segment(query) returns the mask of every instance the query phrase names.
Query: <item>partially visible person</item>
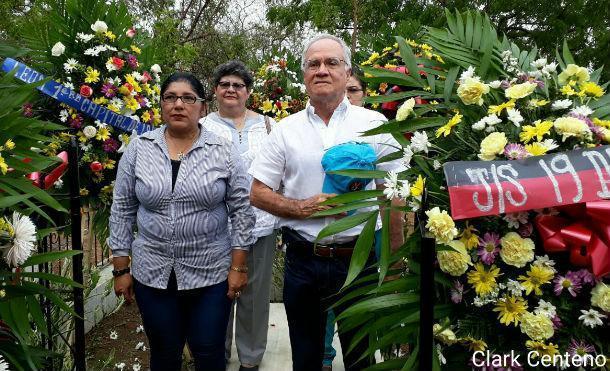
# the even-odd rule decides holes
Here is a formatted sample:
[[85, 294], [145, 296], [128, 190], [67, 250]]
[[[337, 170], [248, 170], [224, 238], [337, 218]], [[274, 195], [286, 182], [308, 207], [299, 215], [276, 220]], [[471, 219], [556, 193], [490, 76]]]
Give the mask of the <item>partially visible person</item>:
[[[227, 333], [225, 350], [227, 360], [230, 356], [233, 333], [233, 324], [235, 316], [235, 340], [238, 357], [241, 363], [240, 370], [256, 370], [261, 362], [266, 348], [268, 328], [270, 293], [272, 278], [272, 269], [276, 243], [276, 234], [274, 230], [276, 219], [273, 215], [255, 208], [256, 225], [252, 233], [256, 240], [247, 259], [249, 284], [232, 306]], [[234, 60], [218, 66], [213, 75], [214, 89], [218, 110], [200, 120], [207, 129], [231, 141], [236, 145], [247, 171], [257, 153], [264, 150], [262, 144], [270, 131], [272, 119], [249, 110], [245, 107], [251, 92], [254, 77], [242, 62]], [[245, 173], [250, 184], [253, 178]]]
[[346, 89], [346, 95], [351, 104], [360, 107], [364, 106], [364, 99], [366, 95], [366, 82], [363, 81], [359, 73], [354, 70], [347, 82]]
[[[317, 240], [320, 231], [334, 221], [335, 217], [311, 217], [318, 211], [327, 210], [330, 206], [321, 203], [335, 195], [323, 191], [325, 173], [321, 161], [326, 151], [335, 146], [356, 141], [368, 143], [377, 159], [391, 154], [398, 145], [389, 133], [361, 138], [361, 133], [379, 125], [386, 120], [381, 114], [350, 104], [345, 92], [351, 69], [351, 53], [346, 44], [335, 36], [324, 34], [314, 38], [307, 43], [302, 54], [304, 81], [310, 100], [305, 109], [282, 120], [270, 134], [265, 144], [265, 150], [258, 155], [248, 171], [254, 178], [250, 198], [253, 205], [280, 217], [283, 241], [287, 244], [283, 296], [289, 325], [293, 370], [320, 370], [323, 364], [324, 344], [328, 308], [342, 298], [350, 290], [339, 292], [346, 278], [354, 246], [363, 225]], [[347, 350], [359, 328], [345, 329], [343, 321], [338, 321], [338, 331], [343, 351], [343, 362], [346, 370], [360, 370], [369, 366], [374, 361], [368, 357], [360, 358], [368, 347], [367, 339], [361, 339], [349, 353]], [[403, 243], [402, 212], [390, 212], [390, 243], [394, 251]], [[402, 171], [404, 167], [399, 160], [377, 164], [378, 169], [384, 171]], [[354, 301], [344, 301], [333, 308], [338, 316]], [[364, 274], [373, 271], [374, 256], [370, 256]], [[383, 181], [377, 180], [377, 189], [383, 188]], [[400, 200], [391, 200], [394, 205], [400, 204]]]
[[[136, 299], [150, 347], [150, 370], [180, 370], [185, 341], [191, 350], [197, 370], [225, 370], [224, 344], [231, 303], [245, 288], [248, 280], [246, 261], [249, 247], [255, 242], [252, 232], [256, 220], [248, 199], [248, 183], [240, 157], [232, 143], [208, 131], [198, 123], [205, 110], [203, 85], [193, 74], [177, 72], [166, 78], [161, 87], [162, 127], [143, 134], [129, 144], [119, 163], [111, 211], [109, 245], [113, 254], [114, 289], [117, 296], [123, 295], [128, 303]], [[234, 233], [229, 234], [229, 224]]]

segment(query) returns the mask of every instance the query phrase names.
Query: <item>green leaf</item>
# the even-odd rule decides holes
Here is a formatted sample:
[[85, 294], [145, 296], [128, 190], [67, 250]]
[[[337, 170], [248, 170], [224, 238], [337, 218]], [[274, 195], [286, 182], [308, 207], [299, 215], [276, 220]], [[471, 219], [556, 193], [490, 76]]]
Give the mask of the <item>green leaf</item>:
[[381, 297], [375, 297], [361, 301], [349, 307], [337, 317], [337, 322], [343, 319], [356, 314], [370, 312], [382, 309], [386, 310], [391, 308], [419, 302], [419, 293], [397, 293], [395, 294], [388, 295]]
[[385, 124], [378, 126], [378, 127], [364, 132], [363, 136], [368, 136], [399, 131], [400, 132], [413, 132], [419, 130], [442, 126], [447, 122], [447, 118], [440, 116], [434, 117], [421, 117], [409, 119], [409, 118], [404, 121], [396, 121], [392, 120]]
[[329, 199], [321, 203], [321, 205], [325, 205], [342, 204], [362, 200], [371, 199], [369, 198], [379, 197], [383, 196], [383, 190], [364, 190], [362, 191], [344, 193]]
[[423, 86], [421, 78], [419, 74], [419, 68], [415, 61], [415, 57], [410, 46], [405, 42], [404, 38], [397, 36], [395, 38], [399, 46], [401, 57], [407, 68], [410, 76], [414, 79], [419, 86]]
[[40, 264], [74, 256], [83, 253], [79, 250], [66, 250], [64, 251], [55, 251], [44, 253], [34, 255], [27, 259], [21, 267], [26, 267]]
[[10, 196], [6, 196], [0, 197], [0, 209], [8, 208], [29, 198], [33, 195], [29, 194], [22, 194], [24, 195]]
[[371, 249], [374, 243], [375, 230], [378, 213], [374, 213], [368, 220], [363, 229], [356, 242], [350, 262], [350, 264], [345, 282], [342, 289], [349, 285], [358, 275], [361, 272], [370, 256]]
[[48, 333], [44, 316], [41, 309], [40, 304], [36, 298], [32, 296], [27, 296], [26, 299], [28, 306], [28, 311], [36, 324], [38, 330], [42, 333], [48, 336]]
[[389, 268], [390, 262], [391, 245], [390, 244], [390, 212], [389, 208], [384, 208], [382, 211], [382, 217], [381, 248], [379, 260], [379, 279], [378, 284], [381, 285], [384, 280]]
[[449, 102], [451, 99], [453, 88], [459, 72], [459, 67], [455, 66], [450, 69], [448, 73], [445, 81], [444, 90], [444, 98], [445, 102]]
[[57, 283], [74, 287], [83, 288], [83, 285], [69, 278], [49, 273], [41, 272], [22, 272], [20, 276], [25, 277], [37, 278], [39, 279]]
[[373, 96], [368, 96], [365, 98], [365, 102], [370, 103], [380, 103], [403, 100], [405, 98], [416, 97], [420, 97], [424, 99], [433, 99], [442, 98], [442, 96], [437, 94], [433, 94], [429, 92], [421, 90], [410, 90], [408, 91], [398, 92], [385, 95]]
[[351, 203], [335, 207], [331, 209], [320, 211], [315, 213], [310, 217], [320, 217], [334, 215], [354, 210], [358, 210], [358, 209], [381, 205], [387, 201], [375, 201], [366, 201]]
[[419, 344], [418, 342], [401, 370], [404, 371], [408, 371], [416, 369], [418, 365], [418, 361], [419, 355], [418, 356], [419, 350]]
[[387, 176], [387, 172], [379, 170], [367, 170], [347, 169], [349, 170], [344, 170], [328, 171], [327, 174], [335, 174], [353, 177], [355, 178], [372, 179], [381, 179]]
[[370, 211], [372, 212], [359, 213], [340, 219], [328, 225], [321, 230], [318, 235], [316, 239], [317, 241], [325, 237], [336, 234], [343, 231], [350, 229], [361, 224], [367, 220], [372, 215], [377, 213], [379, 211]]
[[567, 64], [576, 64], [576, 63], [570, 51], [567, 43], [567, 39], [564, 39], [562, 51], [563, 53], [564, 62]]

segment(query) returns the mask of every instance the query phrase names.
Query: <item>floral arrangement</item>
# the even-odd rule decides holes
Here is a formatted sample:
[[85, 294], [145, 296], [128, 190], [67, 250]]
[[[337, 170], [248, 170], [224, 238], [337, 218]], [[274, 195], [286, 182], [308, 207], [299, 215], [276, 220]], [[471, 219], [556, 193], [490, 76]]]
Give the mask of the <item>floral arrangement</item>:
[[271, 116], [277, 121], [303, 109], [307, 101], [305, 86], [297, 81], [299, 81], [296, 73], [290, 69], [289, 64], [286, 58], [281, 58], [275, 57], [260, 68], [255, 75], [255, 79], [249, 108], [262, 114]]
[[[364, 135], [390, 132], [400, 142], [402, 161], [407, 170], [400, 173], [369, 173], [369, 177], [385, 177], [385, 195], [405, 200], [404, 210], [420, 212], [422, 233], [411, 233], [402, 251], [392, 259], [406, 259], [408, 268], [399, 284], [379, 281], [380, 287], [345, 312], [372, 329], [370, 351], [395, 343], [417, 344], [417, 311], [412, 294], [418, 291], [419, 251], [422, 235], [430, 235], [436, 241], [437, 287], [434, 334], [436, 347], [435, 368], [445, 363], [452, 369], [528, 369], [527, 364], [560, 355], [564, 361], [553, 361], [554, 366], [571, 367], [573, 358], [588, 355], [597, 362], [592, 366], [606, 365], [610, 348], [606, 338], [610, 325], [610, 293], [609, 276], [594, 275], [587, 264], [575, 264], [566, 253], [549, 252], [545, 247], [546, 236], [536, 222], [542, 216], [557, 216], [563, 209], [526, 210], [515, 213], [456, 220], [451, 217], [447, 185], [441, 170], [444, 163], [451, 161], [521, 160], [535, 156], [603, 145], [610, 142], [610, 97], [606, 89], [608, 84], [599, 82], [601, 69], [595, 70], [576, 64], [566, 45], [553, 59], [538, 55], [536, 50], [522, 51], [508, 40], [499, 40], [488, 18], [477, 13], [455, 14], [447, 13], [448, 29], [426, 29], [424, 43], [408, 42], [398, 36], [396, 46], [374, 54], [362, 65], [372, 90], [368, 102], [377, 104], [395, 102], [395, 118]], [[409, 370], [417, 364], [417, 346], [406, 359], [387, 361]], [[347, 204], [337, 210], [343, 211], [371, 196], [363, 193], [335, 200]], [[517, 365], [506, 356], [494, 364], [484, 363], [486, 353], [495, 359], [512, 352], [512, 357], [522, 356]], [[378, 319], [396, 315], [392, 325]], [[382, 279], [389, 263], [384, 260], [382, 251]], [[366, 226], [360, 239], [370, 238]], [[421, 200], [425, 189], [428, 200]], [[390, 305], [380, 306], [386, 299]]]
[[[159, 103], [161, 68], [157, 65], [147, 66], [140, 58], [143, 49], [135, 42], [136, 30], [130, 27], [117, 33], [113, 32], [104, 21], [98, 20], [82, 32], [78, 32], [73, 40], [57, 40], [52, 47], [50, 60], [57, 68], [56, 79], [63, 85], [98, 104], [116, 113], [130, 117], [135, 120], [158, 126], [161, 122]], [[59, 103], [57, 108], [52, 114], [57, 116], [57, 120], [67, 126], [66, 130], [54, 136], [53, 141], [43, 150], [50, 156], [54, 156], [66, 146], [72, 136], [77, 136], [81, 150], [79, 159], [81, 180], [80, 194], [87, 199], [84, 203], [94, 206], [100, 203], [110, 205], [112, 196], [112, 186], [116, 173], [116, 163], [128, 142], [132, 133], [125, 133], [107, 124], [91, 118], [75, 109]], [[55, 184], [59, 189], [62, 185], [61, 180]]]

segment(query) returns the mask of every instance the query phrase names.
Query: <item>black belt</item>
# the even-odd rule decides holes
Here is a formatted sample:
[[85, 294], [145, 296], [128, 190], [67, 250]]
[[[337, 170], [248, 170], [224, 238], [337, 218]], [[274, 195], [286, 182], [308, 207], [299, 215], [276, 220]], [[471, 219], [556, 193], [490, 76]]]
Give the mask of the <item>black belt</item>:
[[347, 243], [337, 244], [339, 243], [331, 244], [322, 244], [310, 242], [306, 240], [297, 232], [289, 228], [284, 227], [282, 230], [282, 237], [288, 248], [289, 249], [310, 255], [327, 258], [342, 257], [348, 258], [352, 256], [356, 240]]

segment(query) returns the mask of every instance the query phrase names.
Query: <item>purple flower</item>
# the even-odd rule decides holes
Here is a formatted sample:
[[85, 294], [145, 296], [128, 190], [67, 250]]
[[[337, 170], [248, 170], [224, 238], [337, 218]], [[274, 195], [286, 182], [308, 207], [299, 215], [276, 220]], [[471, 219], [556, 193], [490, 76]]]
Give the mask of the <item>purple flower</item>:
[[83, 119], [81, 115], [80, 114], [76, 114], [71, 117], [70, 117], [68, 121], [71, 128], [80, 129], [82, 125], [83, 121]]
[[550, 320], [552, 321], [554, 330], [557, 330], [563, 327], [563, 324], [559, 316], [557, 315], [556, 315]]
[[128, 54], [127, 59], [127, 61], [129, 65], [132, 69], [137, 69], [139, 65], [139, 63], [137, 59], [134, 55]]
[[481, 261], [485, 264], [490, 265], [494, 263], [496, 257], [500, 250], [498, 247], [500, 243], [500, 239], [498, 234], [493, 232], [492, 233], [486, 232], [483, 237], [479, 237], [479, 248], [476, 253], [481, 257]]
[[530, 237], [533, 232], [533, 224], [528, 222], [528, 223], [520, 225], [517, 231], [519, 235], [523, 238], [525, 238]]
[[582, 284], [588, 284], [592, 286], [594, 286], [595, 285], [597, 281], [595, 277], [589, 270], [585, 269], [581, 269], [578, 271], [574, 273], [580, 278]]
[[587, 354], [594, 353], [595, 353], [595, 348], [591, 345], [581, 340], [582, 341], [576, 341], [575, 339], [571, 339], [571, 341], [567, 349], [567, 351], [570, 355], [574, 356], [575, 355], [583, 356]]
[[139, 94], [134, 97], [139, 104], [141, 109], [142, 108], [145, 107], [147, 103], [147, 99], [142, 95]]
[[582, 284], [581, 280], [578, 274], [574, 272], [569, 271], [565, 276], [558, 275], [553, 281], [555, 283], [554, 288], [554, 292], [558, 297], [562, 292], [565, 288], [575, 298], [579, 292], [581, 288]]
[[104, 151], [108, 153], [114, 152], [118, 149], [120, 145], [118, 141], [113, 138], [108, 138], [103, 142], [102, 146]]
[[33, 112], [33, 104], [28, 102], [23, 104], [22, 107], [23, 116], [26, 117], [30, 118], [33, 117], [34, 113]]
[[511, 143], [506, 146], [504, 150], [504, 155], [509, 159], [513, 160], [518, 159], [522, 159], [527, 157], [528, 153], [523, 145], [515, 143]]
[[106, 83], [102, 85], [101, 91], [105, 96], [107, 98], [113, 98], [116, 94], [118, 90], [116, 86], [115, 86], [111, 83]]
[[450, 291], [451, 299], [453, 303], [457, 304], [461, 302], [462, 301], [463, 291], [463, 285], [460, 281], [456, 280], [454, 283], [453, 287]]

